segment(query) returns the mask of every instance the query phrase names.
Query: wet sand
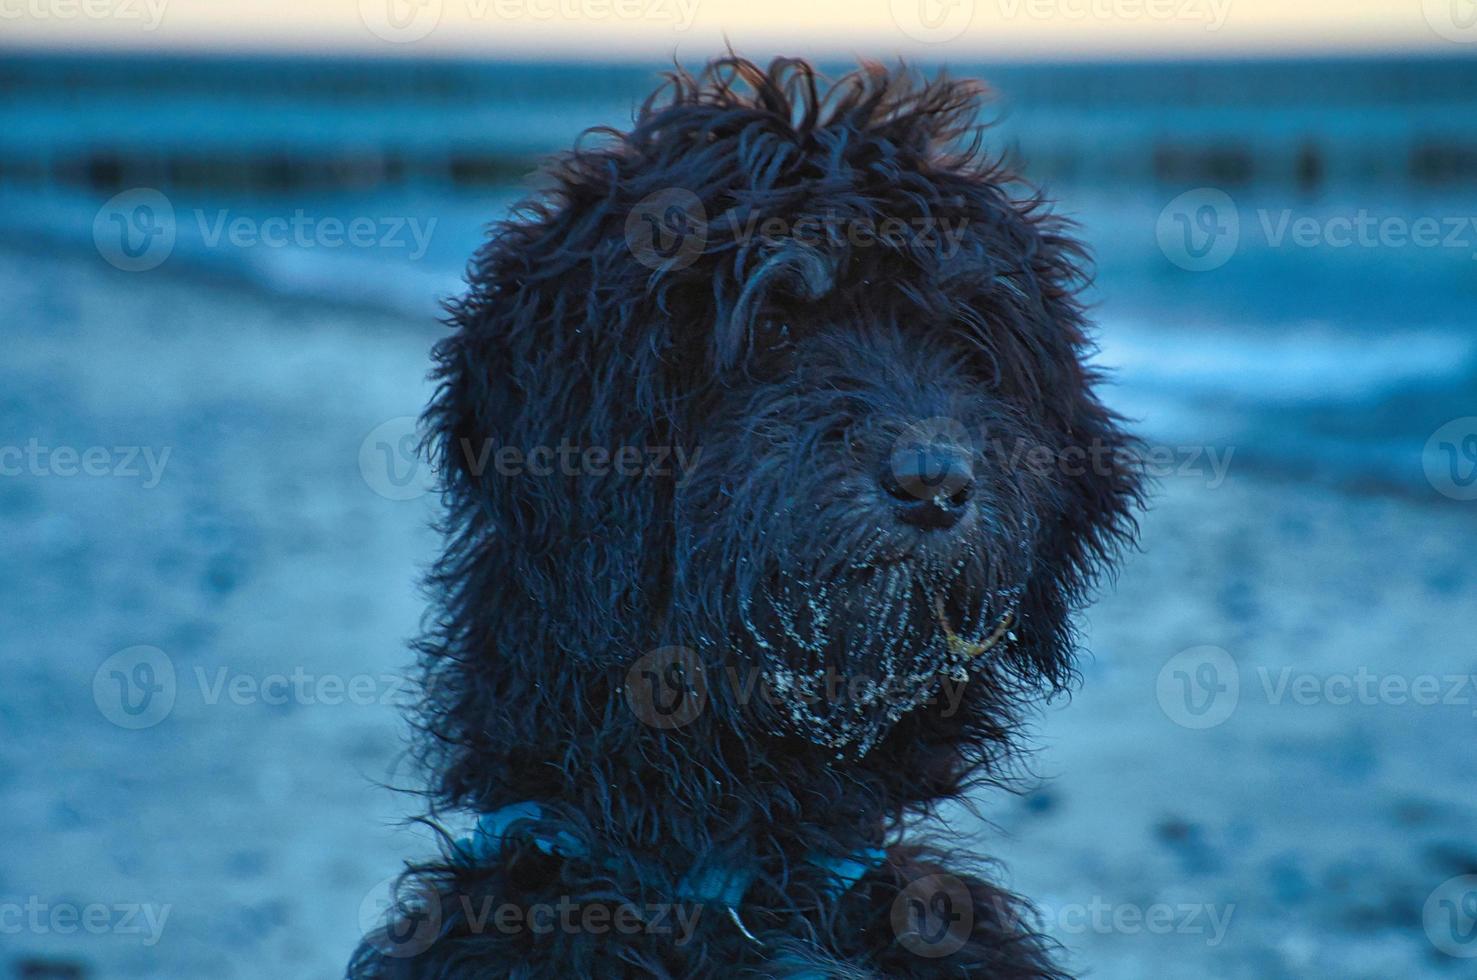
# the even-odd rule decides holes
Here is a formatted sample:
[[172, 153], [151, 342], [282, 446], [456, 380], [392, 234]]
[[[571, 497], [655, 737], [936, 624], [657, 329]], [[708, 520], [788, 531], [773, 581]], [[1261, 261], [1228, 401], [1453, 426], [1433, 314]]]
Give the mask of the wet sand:
[[[112, 928], [65, 932], [47, 912], [3, 944], [0, 963], [13, 971], [29, 957], [85, 962], [98, 977], [328, 977], [337, 975], [360, 930], [359, 907], [405, 855], [427, 850], [425, 833], [395, 827], [417, 804], [380, 784], [411, 784], [397, 702], [421, 603], [413, 582], [436, 545], [412, 474], [393, 469], [400, 422], [424, 404], [426, 352], [439, 327], [367, 310], [307, 304], [169, 271], [127, 275], [92, 257], [6, 249], [0, 267], [10, 310], [0, 374], [1, 444], [102, 451], [97, 475], [69, 474], [65, 455], [0, 479], [0, 513], [10, 546], [1, 552], [0, 835], [0, 901], [55, 908], [106, 905]], [[1475, 691], [1469, 682], [1451, 703], [1398, 703], [1388, 678], [1436, 678], [1447, 701], [1455, 678], [1477, 673], [1470, 549], [1477, 509], [1437, 498], [1367, 496], [1240, 469], [1233, 460], [1224, 485], [1169, 478], [1143, 522], [1143, 544], [1084, 624], [1091, 649], [1078, 694], [1043, 713], [1032, 763], [1041, 784], [1021, 798], [990, 794], [953, 822], [1005, 862], [1007, 880], [1038, 901], [1076, 969], [1094, 977], [1460, 977], [1470, 962], [1440, 954], [1422, 929], [1422, 906], [1443, 880], [1477, 870], [1472, 771]], [[156, 723], [134, 730], [101, 665], [140, 644], [159, 650], [176, 676], [172, 706]], [[129, 679], [141, 659], [160, 666], [157, 653], [118, 660]], [[1358, 695], [1365, 675], [1378, 687], [1372, 704]]]

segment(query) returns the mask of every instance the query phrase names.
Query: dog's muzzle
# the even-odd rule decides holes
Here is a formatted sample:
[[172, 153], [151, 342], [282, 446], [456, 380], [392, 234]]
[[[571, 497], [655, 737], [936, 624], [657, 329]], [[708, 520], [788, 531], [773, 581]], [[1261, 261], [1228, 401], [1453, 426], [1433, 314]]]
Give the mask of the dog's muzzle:
[[868, 753], [897, 721], [921, 706], [940, 700], [945, 710], [955, 709], [972, 672], [1016, 640], [1014, 629], [1019, 588], [990, 596], [973, 629], [960, 629], [951, 621], [942, 595], [925, 596], [923, 588], [899, 569], [880, 591], [889, 613], [858, 617], [868, 622], [827, 622], [846, 613], [844, 608], [818, 615], [812, 600], [809, 616], [786, 615], [795, 606], [782, 600], [771, 602], [790, 657], [767, 657], [762, 669], [769, 701], [776, 710], [777, 734], [796, 736], [835, 750], [838, 757], [858, 758]]

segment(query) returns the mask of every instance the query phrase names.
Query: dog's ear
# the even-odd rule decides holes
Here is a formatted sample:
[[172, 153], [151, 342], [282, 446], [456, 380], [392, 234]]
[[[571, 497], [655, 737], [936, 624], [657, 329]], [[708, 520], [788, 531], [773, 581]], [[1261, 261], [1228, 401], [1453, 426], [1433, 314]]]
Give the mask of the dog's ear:
[[[616, 649], [624, 659], [648, 619], [647, 600], [665, 573], [651, 565], [669, 531], [670, 488], [676, 474], [661, 356], [659, 298], [646, 287], [650, 270], [633, 261], [621, 233], [622, 214], [592, 161], [560, 174], [560, 194], [500, 227], [471, 262], [468, 295], [448, 308], [453, 333], [435, 348], [437, 393], [424, 419], [429, 449], [446, 489], [448, 550], [433, 580], [468, 643], [520, 645], [519, 657], [556, 657], [565, 665], [596, 660]], [[560, 673], [529, 664], [529, 672]]]
[[1110, 572], [1121, 549], [1132, 544], [1138, 530], [1134, 514], [1142, 504], [1141, 443], [1126, 430], [1123, 419], [1102, 403], [1096, 390], [1103, 377], [1087, 360], [1094, 350], [1078, 295], [1090, 278], [1085, 251], [1073, 235], [1071, 225], [1049, 214], [1030, 210], [1025, 213], [1034, 240], [1028, 265], [1022, 270], [1035, 313], [1032, 326], [1036, 389], [1044, 408], [1040, 436], [1054, 456], [1046, 512], [1041, 513], [1036, 568], [1021, 600], [1016, 631], [1021, 640], [1011, 652], [1022, 672], [1060, 686], [1070, 680], [1076, 640], [1071, 616], [1103, 574]]
[[[1139, 454], [1136, 440], [1125, 432], [1118, 418], [1088, 390], [1080, 392], [1068, 427], [1058, 433], [1055, 447], [1058, 491], [1049, 512], [1043, 515], [1036, 568], [1022, 597], [1016, 631], [1021, 641], [1016, 653], [1030, 673], [1060, 685], [1071, 677], [1076, 638], [1070, 617], [1104, 573], [1110, 572], [1121, 548], [1131, 543], [1136, 533], [1135, 511], [1141, 500]], [[1084, 383], [1093, 373], [1083, 369]]]

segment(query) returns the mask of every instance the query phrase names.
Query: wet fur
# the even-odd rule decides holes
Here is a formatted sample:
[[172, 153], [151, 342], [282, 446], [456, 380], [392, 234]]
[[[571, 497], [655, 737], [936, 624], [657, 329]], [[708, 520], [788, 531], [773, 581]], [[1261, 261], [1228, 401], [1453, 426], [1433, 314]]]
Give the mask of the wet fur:
[[[1023, 708], [1072, 681], [1072, 612], [1131, 531], [1138, 486], [1124, 455], [1134, 445], [1094, 395], [1080, 291], [1084, 257], [1070, 230], [1012, 175], [968, 144], [982, 92], [977, 85], [866, 66], [824, 91], [807, 64], [783, 59], [766, 68], [728, 57], [696, 77], [677, 72], [625, 132], [597, 132], [549, 166], [549, 188], [499, 227], [471, 263], [468, 294], [449, 309], [452, 332], [435, 350], [437, 393], [426, 415], [427, 447], [445, 481], [445, 552], [429, 579], [435, 603], [422, 644], [422, 760], [432, 777], [432, 818], [537, 800], [549, 815], [539, 834], [571, 833], [599, 862], [549, 857], [525, 834], [490, 868], [443, 859], [412, 868], [406, 892], [438, 896], [440, 937], [417, 956], [392, 957], [366, 942], [349, 966], [350, 977], [782, 976], [810, 962], [826, 977], [1059, 977], [1048, 942], [1031, 931], [1029, 906], [988, 883], [982, 862], [904, 840], [905, 822], [980, 784], [1007, 780]], [[799, 653], [756, 645], [753, 602], [772, 603], [784, 580], [832, 587], [863, 619], [822, 646], [864, 670], [879, 631], [911, 645], [939, 642], [938, 624], [876, 595], [872, 561], [907, 560], [918, 594], [948, 592], [982, 625], [1001, 586], [1017, 585], [1016, 637], [974, 670], [955, 713], [927, 704], [906, 715], [863, 755], [797, 738], [769, 704], [712, 682], [705, 711], [675, 731], [643, 725], [626, 700], [633, 659], [668, 644], [694, 649], [711, 678]], [[878, 524], [871, 466], [910, 418], [952, 417], [990, 438], [976, 447], [981, 494], [972, 548], [934, 556]], [[474, 929], [464, 915], [480, 903], [664, 904], [700, 855], [759, 874], [740, 912], [752, 943], [720, 908], [700, 908], [692, 937]], [[566, 439], [581, 447], [683, 447], [695, 467], [662, 475], [506, 475], [472, 464], [480, 448], [556, 446]], [[732, 234], [756, 218], [810, 214], [962, 218], [968, 231], [957, 245], [914, 239], [860, 246]], [[966, 883], [974, 921], [961, 947], [944, 957], [919, 956], [901, 943], [891, 915], [903, 889], [943, 872]], [[665, 267], [637, 261], [624, 231], [633, 206], [670, 187], [695, 193], [709, 221], [697, 260]], [[806, 852], [841, 855], [882, 843], [888, 862], [834, 902]], [[999, 448], [1108, 449], [1105, 465], [1025, 471]], [[888, 631], [870, 616], [906, 619]]]

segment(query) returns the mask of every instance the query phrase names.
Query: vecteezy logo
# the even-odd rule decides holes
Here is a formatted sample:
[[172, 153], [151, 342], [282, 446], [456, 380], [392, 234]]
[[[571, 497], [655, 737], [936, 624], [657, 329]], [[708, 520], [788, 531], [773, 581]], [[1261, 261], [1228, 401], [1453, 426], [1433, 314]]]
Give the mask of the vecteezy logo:
[[1422, 6], [1425, 18], [1433, 30], [1443, 38], [1460, 43], [1477, 43], [1477, 0], [1423, 0]]
[[168, 716], [175, 702], [177, 687], [175, 671], [171, 659], [158, 647], [140, 645], [121, 650], [106, 659], [93, 675], [93, 696], [95, 704], [106, 719], [119, 727], [134, 730], [152, 727]]
[[441, 930], [442, 912], [440, 898], [432, 889], [407, 881], [396, 875], [380, 881], [366, 895], [359, 908], [359, 922], [366, 941], [384, 955], [393, 958], [408, 958], [419, 954], [430, 948]]
[[627, 244], [636, 260], [651, 269], [678, 270], [690, 266], [702, 253], [707, 243], [707, 216], [700, 199], [692, 192], [679, 188], [668, 188], [649, 195], [637, 203], [627, 216], [624, 232]]
[[908, 425], [893, 443], [888, 464], [887, 483], [896, 492], [918, 500], [952, 496], [968, 486], [972, 478], [969, 461], [973, 458], [973, 443], [965, 426], [955, 419], [939, 415]]
[[361, 19], [368, 29], [380, 39], [393, 43], [408, 43], [424, 39], [438, 26], [442, 13], [442, 0], [358, 0]]
[[941, 873], [923, 877], [910, 883], [896, 897], [891, 909], [890, 922], [901, 946], [919, 956], [935, 958], [947, 956], [961, 948], [969, 939], [974, 925], [974, 908], [971, 894], [962, 881], [952, 875]]
[[895, 22], [903, 33], [914, 40], [926, 43], [943, 43], [957, 39], [970, 27], [975, 13], [975, 0], [890, 0], [891, 13]]
[[1239, 699], [1239, 673], [1234, 659], [1226, 650], [1213, 646], [1198, 646], [1182, 651], [1170, 659], [1159, 672], [1156, 693], [1161, 708], [1171, 721], [1185, 728], [1204, 729], [1218, 726], [1230, 717]]
[[174, 210], [167, 196], [152, 188], [136, 188], [115, 195], [102, 206], [95, 216], [93, 226], [94, 243], [100, 255], [110, 264], [123, 271], [136, 272], [153, 269], [165, 261], [172, 251], [177, 236]]
[[1427, 479], [1438, 492], [1452, 499], [1465, 501], [1477, 499], [1477, 417], [1463, 417], [1449, 422], [1437, 429], [1427, 441], [1423, 454], [1423, 463]]
[[648, 652], [635, 660], [627, 672], [624, 691], [628, 705], [641, 722], [655, 728], [667, 730], [683, 727], [697, 718], [706, 706], [708, 691], [706, 676], [701, 663], [694, 651], [684, 647], [664, 647]]
[[1224, 265], [1236, 251], [1240, 233], [1239, 214], [1233, 200], [1223, 191], [1212, 188], [1200, 188], [1180, 194], [1161, 211], [1156, 226], [1156, 235], [1161, 252], [1174, 264], [1189, 271], [1207, 271]]
[[1477, 957], [1477, 875], [1463, 875], [1446, 880], [1430, 894], [1423, 908], [1423, 925], [1428, 938], [1437, 949], [1450, 956], [1462, 958]]
[[430, 483], [430, 467], [418, 452], [417, 421], [414, 416], [401, 416], [386, 421], [373, 429], [361, 442], [358, 459], [361, 476], [374, 493], [391, 500], [404, 501], [419, 498], [429, 491]]

